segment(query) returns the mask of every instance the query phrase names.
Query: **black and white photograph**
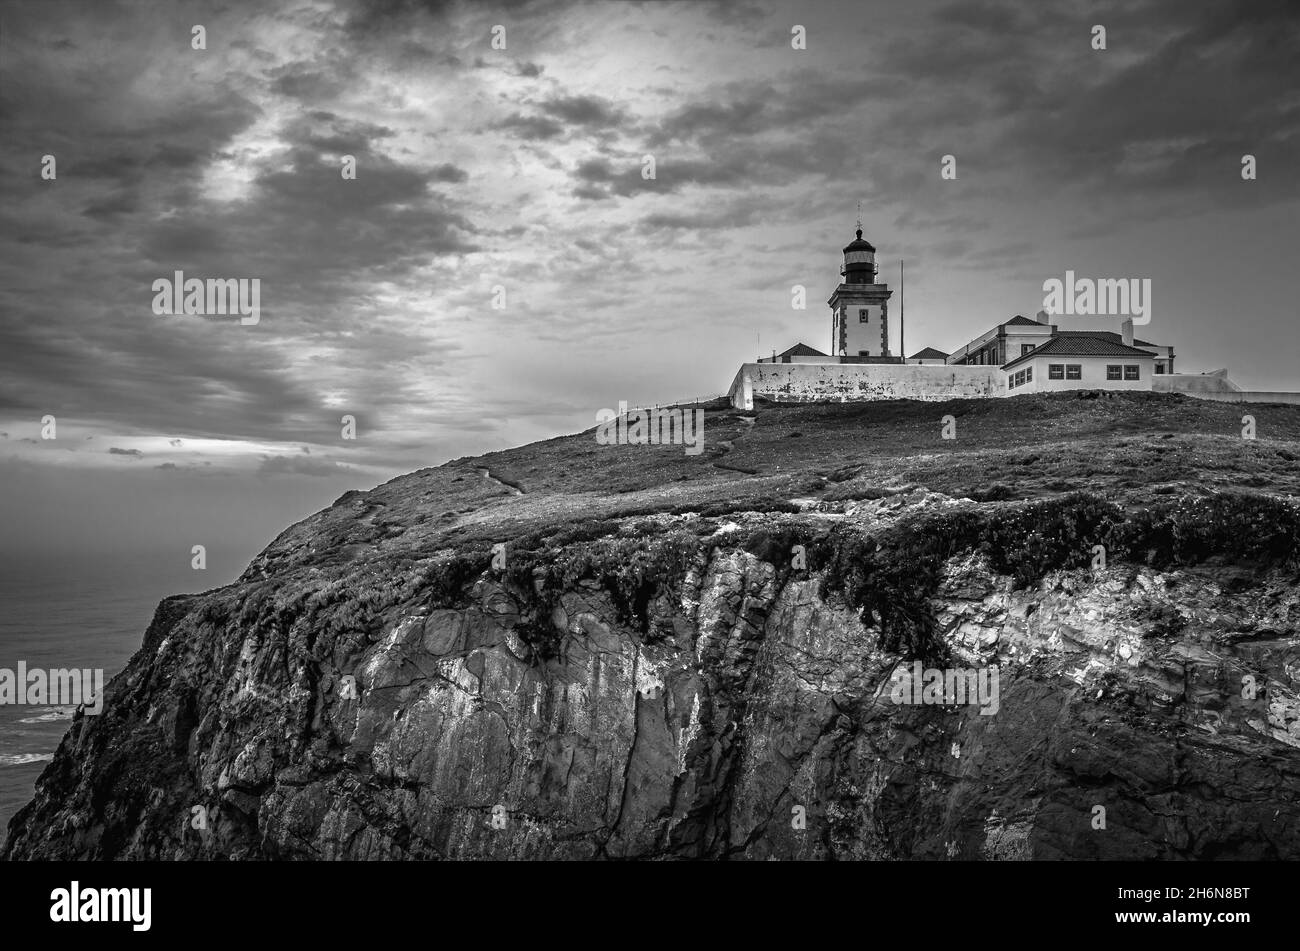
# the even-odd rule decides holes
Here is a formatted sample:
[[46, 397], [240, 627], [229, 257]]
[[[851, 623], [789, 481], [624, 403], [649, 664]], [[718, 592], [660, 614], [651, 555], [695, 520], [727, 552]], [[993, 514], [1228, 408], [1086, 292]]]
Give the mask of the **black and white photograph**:
[[1300, 858], [1300, 6], [1293, 0], [495, 0], [2, 0], [0, 15], [0, 867], [3, 920], [69, 936], [193, 933], [193, 894], [245, 894], [230, 915], [270, 913], [281, 887], [317, 902], [310, 920], [268, 924], [267, 936], [339, 935], [320, 896], [369, 889], [512, 921], [516, 911], [437, 889], [480, 884], [654, 916], [732, 876], [734, 914], [759, 922], [763, 903], [794, 886], [870, 889], [876, 912], [929, 915], [915, 889], [964, 889], [974, 904], [1010, 891], [1065, 934], [1255, 941], [1288, 917], [1284, 864]]

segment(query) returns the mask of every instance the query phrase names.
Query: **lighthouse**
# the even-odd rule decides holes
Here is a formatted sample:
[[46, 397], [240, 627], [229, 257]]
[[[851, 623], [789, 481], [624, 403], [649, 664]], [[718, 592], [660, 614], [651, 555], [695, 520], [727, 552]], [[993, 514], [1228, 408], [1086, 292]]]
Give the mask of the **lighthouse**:
[[885, 283], [877, 283], [876, 249], [865, 239], [859, 223], [855, 238], [843, 250], [843, 265], [840, 272], [842, 280], [827, 301], [832, 313], [831, 353], [835, 356], [850, 359], [862, 357], [890, 358], [888, 327], [888, 302], [893, 292]]

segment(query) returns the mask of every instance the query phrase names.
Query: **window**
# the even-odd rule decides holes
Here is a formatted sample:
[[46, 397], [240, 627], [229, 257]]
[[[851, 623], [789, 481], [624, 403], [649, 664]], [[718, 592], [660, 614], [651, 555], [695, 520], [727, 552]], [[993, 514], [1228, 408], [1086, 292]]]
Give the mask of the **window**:
[[1065, 378], [1064, 371], [1064, 365], [1056, 364], [1051, 364], [1049, 367], [1049, 380], [1062, 380]]
[[870, 356], [870, 350], [858, 350], [858, 357], [865, 357]]
[[1122, 380], [1122, 365], [1108, 365], [1106, 369], [1108, 381]]
[[1081, 365], [1066, 365], [1066, 380], [1081, 380]]
[[1027, 375], [1033, 371], [1022, 370], [1017, 372], [1009, 378], [1009, 388], [1016, 388], [1028, 382], [1032, 377]]
[[866, 308], [860, 308], [859, 313], [860, 323], [867, 323], [869, 315], [869, 310]]
[[1032, 366], [1026, 368], [1025, 373], [1025, 382], [1032, 382], [1033, 378], [1033, 373]]
[[1140, 379], [1140, 365], [1124, 365], [1124, 379], [1127, 381], [1134, 381]]
[[1165, 365], [1161, 362], [1155, 364], [1155, 368], [1154, 372], [1157, 374], [1165, 374]]
[[1027, 354], [1031, 351], [1036, 348], [1036, 344], [1021, 344], [1021, 355]]

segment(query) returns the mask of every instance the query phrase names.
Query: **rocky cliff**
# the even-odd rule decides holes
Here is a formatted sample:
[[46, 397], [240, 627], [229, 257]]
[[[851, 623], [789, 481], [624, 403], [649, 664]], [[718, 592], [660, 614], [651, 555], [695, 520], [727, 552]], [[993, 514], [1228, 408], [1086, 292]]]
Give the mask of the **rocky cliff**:
[[[456, 859], [460, 858], [1157, 859], [1300, 858], [1300, 471], [1300, 408], [1256, 407], [1258, 439], [1241, 438], [1238, 408], [1154, 394], [1061, 394], [994, 401], [823, 407], [708, 408], [704, 456], [672, 446], [597, 446], [590, 432], [414, 473], [337, 503], [279, 536], [231, 587], [164, 600], [128, 668], [112, 681], [102, 716], [78, 716], [27, 807], [11, 821], [6, 858]], [[923, 669], [997, 671], [996, 704], [899, 701], [898, 676], [918, 663]], [[940, 438], [940, 416], [957, 418], [957, 440]]]

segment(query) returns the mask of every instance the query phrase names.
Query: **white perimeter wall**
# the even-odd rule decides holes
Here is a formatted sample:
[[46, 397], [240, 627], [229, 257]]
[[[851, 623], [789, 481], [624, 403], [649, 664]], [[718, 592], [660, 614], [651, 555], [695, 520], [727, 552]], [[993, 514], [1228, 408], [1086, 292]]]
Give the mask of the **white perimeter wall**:
[[1158, 374], [1153, 377], [1153, 389], [1162, 392], [1180, 392], [1189, 395], [1197, 395], [1201, 393], [1226, 393], [1240, 391], [1240, 387], [1228, 379], [1226, 369], [1211, 373], [1201, 374]]
[[1183, 395], [1193, 398], [1225, 402], [1272, 403], [1283, 403], [1300, 405], [1300, 392], [1239, 391], [1231, 392], [1209, 392], [1187, 391]]
[[729, 391], [729, 398], [736, 408], [746, 408], [744, 382], [747, 378], [753, 397], [793, 402], [832, 401], [840, 402], [904, 399], [935, 401], [958, 398], [1000, 397], [1006, 395], [1000, 369], [995, 366], [966, 366], [899, 364], [747, 364], [742, 365]]

